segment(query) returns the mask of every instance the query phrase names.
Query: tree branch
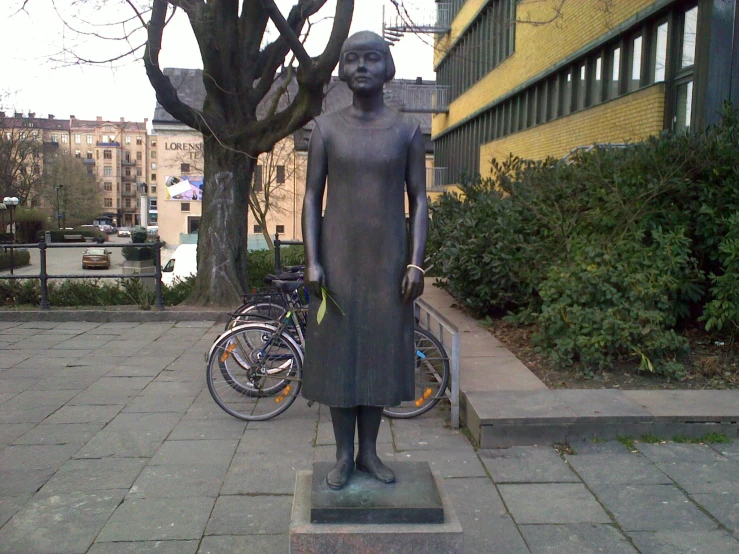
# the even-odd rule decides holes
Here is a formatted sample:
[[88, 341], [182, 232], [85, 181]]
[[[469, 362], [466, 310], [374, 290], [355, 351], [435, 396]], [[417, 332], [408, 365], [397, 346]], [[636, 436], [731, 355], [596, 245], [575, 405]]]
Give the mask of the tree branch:
[[260, 0], [263, 7], [279, 31], [281, 36], [295, 55], [301, 68], [308, 70], [312, 67], [313, 61], [306, 51], [295, 32], [285, 19], [273, 0]]

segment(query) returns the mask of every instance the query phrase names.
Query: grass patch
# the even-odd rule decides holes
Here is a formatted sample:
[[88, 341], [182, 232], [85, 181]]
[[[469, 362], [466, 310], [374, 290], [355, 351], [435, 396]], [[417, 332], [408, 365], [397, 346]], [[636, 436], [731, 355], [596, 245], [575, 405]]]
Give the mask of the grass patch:
[[639, 441], [644, 443], [653, 444], [657, 444], [661, 442], [665, 439], [663, 439], [654, 435], [649, 434], [645, 434], [640, 436]]
[[731, 442], [729, 438], [723, 433], [712, 432], [706, 434], [701, 438], [701, 442], [708, 444], [723, 444]]
[[621, 443], [629, 450], [632, 452], [637, 452], [637, 450], [635, 446], [634, 439], [631, 437], [621, 436], [617, 436], [616, 439]]

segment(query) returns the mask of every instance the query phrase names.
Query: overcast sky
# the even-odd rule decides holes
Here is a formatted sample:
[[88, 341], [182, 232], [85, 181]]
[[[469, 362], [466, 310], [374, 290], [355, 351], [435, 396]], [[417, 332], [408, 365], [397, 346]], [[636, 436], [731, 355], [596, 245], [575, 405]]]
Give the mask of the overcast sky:
[[[123, 117], [127, 120], [140, 121], [153, 116], [155, 97], [140, 60], [129, 59], [111, 66], [67, 65], [49, 58], [72, 60], [63, 50], [70, 49], [90, 59], [103, 59], [124, 51], [121, 42], [77, 35], [62, 23], [62, 16], [71, 27], [108, 35], [121, 32], [121, 27], [107, 28], [103, 23], [120, 21], [133, 15], [129, 7], [107, 0], [107, 8], [93, 11], [89, 4], [76, 11], [68, 7], [74, 0], [29, 0], [27, 12], [16, 12], [23, 0], [2, 0], [0, 8], [0, 57], [3, 69], [0, 84], [0, 102], [6, 111], [34, 112], [40, 118], [52, 113], [59, 118], [67, 118], [72, 114], [81, 119], [93, 119], [97, 116], [113, 120]], [[202, 64], [197, 45], [186, 17], [179, 13], [166, 28], [160, 60], [162, 67], [202, 68]], [[433, 79], [431, 36], [418, 37], [407, 34], [392, 50], [396, 66], [396, 77]], [[383, 0], [355, 0], [354, 16], [351, 31], [370, 30], [381, 33]], [[315, 23], [307, 48], [313, 56], [322, 51], [333, 21], [327, 20]], [[335, 3], [330, 0], [315, 19], [333, 15]], [[285, 14], [295, 0], [279, 0], [278, 3]], [[71, 17], [76, 14], [84, 16], [87, 23]], [[52, 3], [56, 5], [58, 12], [51, 8]]]

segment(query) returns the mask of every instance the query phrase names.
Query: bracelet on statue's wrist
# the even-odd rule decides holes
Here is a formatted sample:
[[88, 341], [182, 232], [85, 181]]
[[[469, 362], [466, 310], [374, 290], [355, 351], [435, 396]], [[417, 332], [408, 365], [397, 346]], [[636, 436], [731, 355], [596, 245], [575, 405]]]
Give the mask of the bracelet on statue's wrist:
[[413, 264], [409, 264], [408, 263], [407, 268], [413, 268], [417, 269], [422, 272], [423, 275], [425, 275], [425, 270], [421, 267], [417, 265]]

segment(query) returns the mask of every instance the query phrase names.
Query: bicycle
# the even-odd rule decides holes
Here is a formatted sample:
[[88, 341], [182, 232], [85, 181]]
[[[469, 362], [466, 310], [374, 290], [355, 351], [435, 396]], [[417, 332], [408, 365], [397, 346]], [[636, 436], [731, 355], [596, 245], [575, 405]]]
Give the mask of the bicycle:
[[[287, 307], [276, 321], [252, 321], [235, 326], [221, 335], [214, 343], [208, 355], [207, 378], [209, 391], [221, 408], [232, 416], [247, 420], [265, 420], [283, 413], [297, 397], [302, 383], [303, 346], [307, 314], [307, 308], [296, 293], [303, 283], [297, 282], [274, 281]], [[385, 408], [383, 413], [390, 418], [412, 418], [429, 411], [445, 396], [450, 374], [449, 361], [443, 346], [431, 333], [417, 325], [414, 330], [416, 398], [398, 406]]]

